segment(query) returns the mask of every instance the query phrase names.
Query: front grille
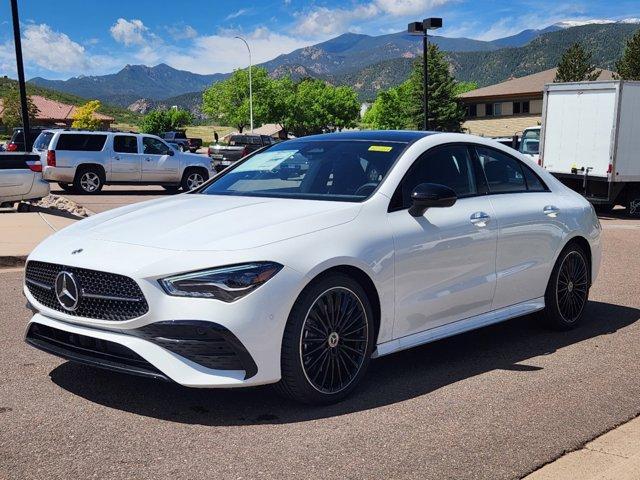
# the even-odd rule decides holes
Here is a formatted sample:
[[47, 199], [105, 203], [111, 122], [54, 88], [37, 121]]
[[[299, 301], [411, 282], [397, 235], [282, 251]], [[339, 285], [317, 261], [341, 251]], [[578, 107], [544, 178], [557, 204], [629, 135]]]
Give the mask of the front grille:
[[165, 380], [169, 380], [166, 376], [143, 358], [130, 349], [117, 343], [69, 332], [33, 322], [26, 333], [26, 342], [39, 349], [66, 359], [89, 365], [116, 371]]
[[[148, 305], [144, 296], [136, 282], [132, 279], [122, 275], [36, 261], [28, 261], [25, 275], [27, 288], [37, 301], [46, 307], [78, 317], [114, 321], [122, 321], [132, 319], [143, 315], [148, 312]], [[62, 271], [72, 273], [78, 283], [80, 297], [77, 309], [71, 312], [65, 310], [58, 301], [55, 291], [55, 282], [57, 275]]]

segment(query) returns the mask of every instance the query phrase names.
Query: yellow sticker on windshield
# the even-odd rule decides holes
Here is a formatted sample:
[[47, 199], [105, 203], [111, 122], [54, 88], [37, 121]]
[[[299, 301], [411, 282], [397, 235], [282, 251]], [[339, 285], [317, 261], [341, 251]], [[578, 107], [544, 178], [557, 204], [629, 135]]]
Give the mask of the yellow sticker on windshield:
[[379, 152], [389, 152], [391, 151], [393, 147], [389, 146], [375, 145], [373, 145], [368, 148], [368, 151]]

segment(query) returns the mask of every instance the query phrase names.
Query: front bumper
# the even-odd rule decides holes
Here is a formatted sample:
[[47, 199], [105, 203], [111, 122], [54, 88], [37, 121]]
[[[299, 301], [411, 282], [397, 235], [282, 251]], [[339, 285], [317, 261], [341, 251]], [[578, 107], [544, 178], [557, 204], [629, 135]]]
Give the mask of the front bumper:
[[[83, 352], [94, 359], [80, 358], [73, 352], [75, 345], [54, 345], [59, 351], [29, 340], [32, 325], [41, 325], [60, 331], [62, 335], [76, 335], [109, 342], [128, 349], [141, 358], [153, 371], [184, 386], [197, 387], [238, 387], [274, 383], [280, 379], [280, 355], [282, 338], [288, 315], [303, 281], [302, 275], [296, 271], [285, 267], [267, 283], [245, 297], [231, 303], [208, 299], [173, 297], [166, 294], [159, 285], [157, 277], [139, 276], [113, 266], [109, 269], [134, 278], [149, 305], [147, 313], [137, 317], [118, 321], [79, 317], [44, 305], [38, 301], [26, 285], [24, 291], [28, 301], [37, 312], [27, 326], [26, 341], [32, 345], [65, 358], [108, 368], [113, 366], [102, 361], [102, 352]], [[97, 265], [83, 261], [83, 267], [98, 269]], [[139, 250], [129, 245], [128, 250]]]

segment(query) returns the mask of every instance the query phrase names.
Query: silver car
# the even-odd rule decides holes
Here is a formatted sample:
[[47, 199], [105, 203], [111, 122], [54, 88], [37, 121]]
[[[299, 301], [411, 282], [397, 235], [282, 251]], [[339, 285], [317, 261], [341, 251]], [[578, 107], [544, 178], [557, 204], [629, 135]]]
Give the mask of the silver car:
[[58, 183], [63, 189], [88, 194], [99, 192], [105, 184], [136, 184], [159, 185], [170, 191], [176, 191], [180, 188], [185, 191], [198, 187], [213, 175], [211, 160], [206, 156], [181, 152], [177, 151], [160, 138], [153, 135], [121, 132], [61, 130], [44, 130], [34, 143], [33, 151], [40, 155], [43, 167], [43, 176], [46, 181]]
[[33, 200], [43, 198], [49, 194], [49, 184], [43, 180], [41, 171], [42, 169], [40, 159], [37, 155], [12, 152], [0, 153], [0, 207], [6, 208], [11, 207], [17, 202], [24, 200]]

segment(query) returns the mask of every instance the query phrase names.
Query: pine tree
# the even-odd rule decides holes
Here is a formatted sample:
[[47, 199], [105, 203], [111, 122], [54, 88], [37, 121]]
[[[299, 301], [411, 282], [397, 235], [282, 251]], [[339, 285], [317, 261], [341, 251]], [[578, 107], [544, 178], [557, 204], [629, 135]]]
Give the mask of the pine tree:
[[557, 68], [556, 76], [553, 82], [569, 82], [592, 81], [597, 80], [601, 73], [601, 70], [597, 70], [591, 61], [591, 53], [586, 52], [580, 44], [576, 42], [569, 47], [563, 54]]
[[[465, 111], [456, 94], [458, 84], [450, 71], [450, 66], [444, 55], [435, 44], [430, 44], [428, 51], [428, 91], [429, 125], [430, 130], [454, 132], [460, 132], [465, 115]], [[410, 76], [407, 81], [410, 85], [411, 97], [410, 115], [413, 128], [422, 129], [424, 120], [423, 106], [424, 98], [424, 76], [422, 58], [415, 62]]]
[[640, 30], [638, 30], [627, 42], [624, 52], [620, 60], [616, 64], [617, 73], [620, 78], [624, 80], [633, 80], [640, 81]]

